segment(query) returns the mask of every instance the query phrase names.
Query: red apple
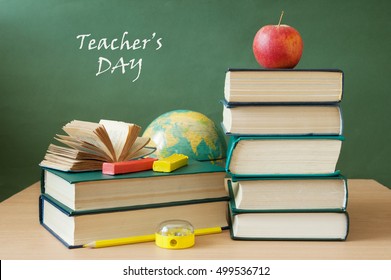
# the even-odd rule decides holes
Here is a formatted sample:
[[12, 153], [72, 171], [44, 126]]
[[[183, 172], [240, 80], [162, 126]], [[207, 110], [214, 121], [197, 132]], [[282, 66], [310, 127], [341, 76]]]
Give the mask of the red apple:
[[[267, 25], [262, 27], [255, 35], [253, 43], [253, 53], [258, 63], [263, 67], [272, 69], [275, 68], [294, 68], [298, 63], [302, 55], [303, 43], [300, 33], [294, 28], [290, 26], [281, 24], [276, 25]], [[280, 23], [283, 14], [281, 14]]]

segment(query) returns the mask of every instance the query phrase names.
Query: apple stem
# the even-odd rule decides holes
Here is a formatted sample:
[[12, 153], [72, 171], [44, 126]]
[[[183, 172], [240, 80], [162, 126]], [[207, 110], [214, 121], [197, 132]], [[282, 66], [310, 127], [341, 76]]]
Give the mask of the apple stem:
[[280, 17], [278, 24], [278, 28], [280, 25], [282, 20], [283, 14], [284, 16], [284, 11], [282, 11]]

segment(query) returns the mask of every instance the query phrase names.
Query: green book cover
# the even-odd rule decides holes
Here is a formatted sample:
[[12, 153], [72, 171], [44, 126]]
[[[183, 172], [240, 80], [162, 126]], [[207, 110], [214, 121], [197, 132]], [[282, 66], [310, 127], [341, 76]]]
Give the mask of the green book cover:
[[189, 160], [188, 165], [187, 165], [169, 173], [155, 172], [152, 170], [130, 173], [115, 175], [106, 175], [99, 171], [73, 172], [65, 172], [53, 169], [46, 168], [42, 168], [41, 189], [42, 193], [44, 193], [44, 172], [45, 170], [54, 174], [60, 177], [71, 184], [83, 182], [117, 180], [137, 178], [162, 177], [170, 176], [202, 173], [221, 172], [225, 172], [224, 166], [224, 162], [222, 160], [216, 161], [203, 161]]
[[201, 173], [212, 172], [224, 172], [224, 162], [220, 160], [216, 161], [203, 161], [189, 160], [188, 165], [180, 168], [172, 172], [167, 173], [161, 172], [155, 172], [152, 170], [137, 172], [115, 175], [106, 175], [102, 173], [102, 171], [71, 172], [65, 172], [53, 169], [43, 167], [42, 169], [50, 172], [59, 176], [70, 183], [74, 183], [91, 181], [110, 180], [115, 180], [135, 178], [160, 177], [167, 176], [180, 175]]

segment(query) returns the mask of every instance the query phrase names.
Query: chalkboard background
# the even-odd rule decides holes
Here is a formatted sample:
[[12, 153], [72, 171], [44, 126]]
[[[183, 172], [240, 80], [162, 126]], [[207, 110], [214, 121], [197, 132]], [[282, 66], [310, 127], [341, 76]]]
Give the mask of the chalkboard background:
[[[134, 122], [145, 128], [150, 122], [162, 113], [176, 109], [188, 109], [204, 113], [218, 124], [222, 118], [222, 107], [218, 101], [222, 98], [225, 71], [228, 67], [259, 68], [252, 54], [252, 40], [257, 30], [264, 25], [277, 23], [282, 9], [285, 13], [283, 22], [298, 29], [305, 43], [302, 59], [296, 68], [339, 68], [345, 72], [345, 91], [342, 105], [346, 137], [338, 166], [348, 178], [373, 178], [391, 187], [390, 156], [391, 129], [390, 122], [390, 60], [390, 1], [342, 1], [338, 0], [320, 1], [273, 1], [251, 0], [246, 1], [166, 0], [118, 1], [0, 0], [0, 7], [0, 140], [1, 154], [0, 201], [39, 180], [40, 172], [38, 165], [54, 135], [60, 132], [63, 125], [73, 119], [97, 121], [102, 118]], [[147, 42], [145, 49], [121, 50], [88, 49], [87, 40], [82, 47], [78, 35], [92, 34], [87, 39], [121, 39], [125, 31], [129, 41], [151, 39], [155, 33], [154, 39]], [[104, 57], [115, 66], [122, 57], [125, 62], [142, 60], [142, 68], [137, 79], [138, 68], [127, 67], [123, 75], [121, 67], [98, 75], [98, 57]]]

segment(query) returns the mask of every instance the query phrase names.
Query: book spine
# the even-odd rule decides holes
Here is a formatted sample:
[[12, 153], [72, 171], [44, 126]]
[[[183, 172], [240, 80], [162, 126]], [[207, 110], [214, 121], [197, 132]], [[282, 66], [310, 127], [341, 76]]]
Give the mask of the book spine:
[[45, 170], [43, 169], [41, 169], [41, 174], [40, 185], [40, 189], [41, 193], [45, 193]]
[[227, 149], [227, 157], [225, 169], [228, 174], [228, 175], [232, 176], [232, 173], [230, 171], [230, 165], [232, 157], [232, 154], [234, 150], [237, 143], [236, 138], [238, 137], [232, 136], [229, 139], [229, 141]]
[[40, 225], [44, 228], [57, 239], [66, 247], [69, 249], [82, 248], [82, 246], [77, 245], [73, 246], [64, 241], [61, 237], [57, 234], [49, 227], [45, 224], [44, 219], [44, 202], [45, 198], [44, 195], [40, 195], [39, 200], [39, 221]]

